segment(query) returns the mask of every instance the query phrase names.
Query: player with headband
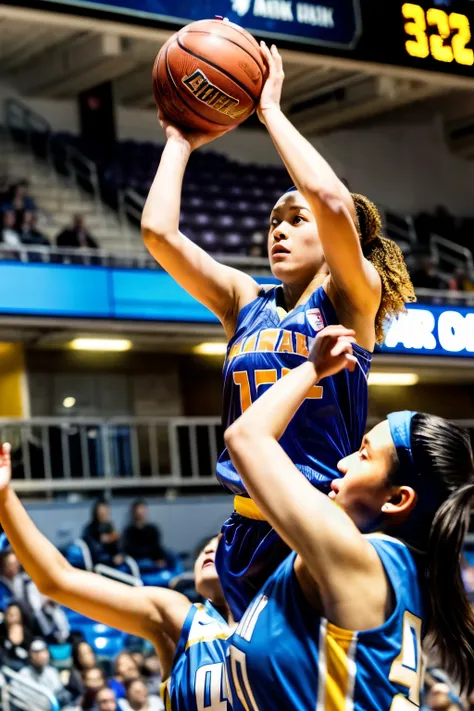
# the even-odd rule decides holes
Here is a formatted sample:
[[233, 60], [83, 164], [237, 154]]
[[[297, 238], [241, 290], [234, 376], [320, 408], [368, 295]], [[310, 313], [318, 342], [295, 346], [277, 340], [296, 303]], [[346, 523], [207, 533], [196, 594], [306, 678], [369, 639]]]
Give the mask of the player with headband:
[[468, 529], [474, 493], [474, 465], [469, 433], [447, 420], [421, 413], [404, 411], [391, 414], [365, 436], [359, 449], [338, 463], [342, 478], [332, 482], [331, 496], [324, 496], [307, 482], [288, 457], [278, 441], [311, 386], [344, 368], [357, 368], [353, 350], [354, 332], [339, 326], [326, 328], [317, 338], [308, 361], [279, 381], [244, 413], [225, 434], [227, 446], [249, 492], [270, 523], [293, 551], [257, 594], [230, 641], [228, 667], [234, 711], [305, 711], [335, 709], [361, 711], [408, 711], [419, 707], [422, 681], [422, 641], [431, 641], [449, 675], [466, 691], [474, 690], [474, 614], [464, 589], [461, 570], [463, 542]]
[[[262, 289], [250, 276], [217, 262], [179, 231], [182, 183], [191, 152], [222, 134], [189, 133], [161, 118], [167, 142], [142, 215], [142, 235], [151, 254], [187, 291], [214, 312], [222, 323], [229, 341], [224, 371], [223, 423], [228, 426], [277, 379], [307, 359], [311, 341], [325, 325], [341, 323], [355, 330], [359, 346], [355, 346], [360, 366], [352, 373], [343, 372], [312, 389], [281, 441], [284, 449], [309, 482], [327, 493], [332, 479], [337, 476], [337, 461], [358, 447], [365, 428], [367, 409], [367, 376], [374, 344], [382, 341], [384, 322], [404, 309], [404, 304], [415, 297], [402, 254], [395, 243], [381, 236], [381, 219], [374, 205], [365, 197], [351, 194], [317, 150], [296, 129], [279, 109], [283, 78], [282, 59], [274, 46], [271, 51], [262, 43], [262, 52], [270, 69], [258, 111], [297, 189], [282, 194], [269, 216], [268, 245], [271, 269], [282, 285]], [[234, 616], [238, 619], [261, 584], [289, 552], [248, 497], [244, 484], [225, 450], [218, 461], [217, 476], [227, 489], [236, 494], [235, 513], [225, 525], [217, 559], [219, 575]]]

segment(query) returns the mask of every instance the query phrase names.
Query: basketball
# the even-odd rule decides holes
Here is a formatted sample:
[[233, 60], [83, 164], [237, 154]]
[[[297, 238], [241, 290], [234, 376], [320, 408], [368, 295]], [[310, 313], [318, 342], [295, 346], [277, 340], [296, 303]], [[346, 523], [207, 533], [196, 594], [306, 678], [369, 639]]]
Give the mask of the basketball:
[[240, 124], [248, 118], [256, 109], [266, 76], [267, 70], [257, 42], [250, 33], [231, 22], [216, 19], [197, 21], [186, 26], [168, 40], [158, 54], [153, 69], [153, 93], [157, 105], [169, 119], [183, 126], [205, 132], [217, 131]]

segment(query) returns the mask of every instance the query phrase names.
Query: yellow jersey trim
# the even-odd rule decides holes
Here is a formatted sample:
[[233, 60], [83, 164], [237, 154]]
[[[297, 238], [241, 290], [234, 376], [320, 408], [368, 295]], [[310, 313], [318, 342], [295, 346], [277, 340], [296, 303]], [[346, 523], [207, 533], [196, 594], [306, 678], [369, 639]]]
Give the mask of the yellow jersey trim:
[[234, 501], [234, 506], [235, 512], [244, 517], [255, 520], [266, 521], [266, 518], [256, 504], [250, 498], [241, 496], [235, 496]]

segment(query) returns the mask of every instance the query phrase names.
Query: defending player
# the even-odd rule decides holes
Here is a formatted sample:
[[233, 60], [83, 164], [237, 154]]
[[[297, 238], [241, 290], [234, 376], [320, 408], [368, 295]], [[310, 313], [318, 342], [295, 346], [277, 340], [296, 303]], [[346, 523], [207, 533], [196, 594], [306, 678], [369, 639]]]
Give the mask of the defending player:
[[[311, 341], [325, 325], [341, 323], [355, 330], [359, 346], [355, 346], [360, 366], [352, 373], [343, 373], [312, 389], [281, 442], [283, 447], [300, 471], [316, 486], [327, 493], [331, 480], [337, 476], [337, 461], [359, 446], [365, 426], [367, 410], [367, 375], [375, 342], [382, 340], [385, 319], [398, 313], [415, 297], [402, 255], [395, 243], [380, 236], [381, 222], [375, 206], [362, 196], [351, 195], [316, 149], [304, 139], [285, 117], [279, 106], [283, 80], [282, 60], [275, 48], [261, 47], [270, 69], [259, 107], [259, 116], [266, 126], [298, 190], [287, 192], [277, 201], [269, 219], [268, 246], [271, 269], [283, 285], [262, 289], [251, 277], [216, 261], [178, 231], [183, 176], [191, 152], [222, 134], [187, 133], [163, 119], [167, 142], [142, 215], [142, 236], [151, 254], [189, 293], [211, 309], [222, 322], [229, 341], [224, 374], [223, 420], [228, 427], [268, 386], [307, 358]], [[218, 572], [234, 617], [238, 620], [257, 590], [288, 552], [248, 498], [241, 479], [225, 450], [217, 466], [218, 479], [237, 496], [235, 507], [237, 513], [227, 522], [217, 558]]]
[[154, 646], [160, 658], [164, 683], [162, 693], [166, 711], [201, 711], [209, 701], [223, 711], [232, 711], [226, 700], [225, 663], [227, 640], [233, 629], [228, 625], [231, 621], [214, 564], [217, 539], [212, 539], [202, 550], [195, 563], [195, 581], [198, 592], [208, 600], [204, 605], [192, 605], [185, 596], [172, 590], [153, 587], [131, 587], [90, 572], [82, 571], [72, 567], [47, 538], [38, 530], [9, 484], [11, 477], [10, 446], [5, 443], [0, 451], [0, 522], [20, 562], [43, 594], [93, 619], [123, 631], [149, 640]]
[[409, 711], [420, 706], [422, 639], [428, 634], [449, 673], [466, 689], [474, 689], [474, 614], [468, 603], [461, 576], [461, 554], [474, 494], [473, 456], [468, 432], [442, 418], [411, 412], [392, 413], [366, 435], [359, 450], [338, 463], [343, 478], [333, 481], [330, 497], [322, 496], [295, 468], [278, 441], [311, 386], [343, 368], [357, 367], [352, 348], [354, 332], [340, 327], [329, 327], [318, 336], [309, 360], [267, 391], [226, 433], [226, 444], [253, 500], [293, 551], [262, 588], [241, 621], [230, 642], [228, 664], [234, 711], [327, 711]]

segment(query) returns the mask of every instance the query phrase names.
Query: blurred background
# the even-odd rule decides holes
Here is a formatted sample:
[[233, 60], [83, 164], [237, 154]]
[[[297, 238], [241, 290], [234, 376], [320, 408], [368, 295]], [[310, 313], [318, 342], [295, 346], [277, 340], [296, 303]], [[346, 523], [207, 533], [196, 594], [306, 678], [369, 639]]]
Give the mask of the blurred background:
[[[104, 572], [132, 584], [170, 585], [194, 595], [191, 568], [199, 542], [214, 535], [232, 508], [232, 500], [215, 481], [214, 464], [223, 445], [221, 422], [221, 372], [225, 350], [224, 333], [214, 317], [174, 283], [145, 252], [139, 230], [140, 214], [164, 146], [151, 91], [151, 68], [157, 52], [173, 31], [188, 21], [221, 14], [280, 46], [285, 66], [284, 112], [322, 153], [353, 192], [368, 194], [383, 214], [385, 233], [403, 249], [419, 299], [388, 331], [385, 344], [377, 350], [370, 378], [370, 425], [396, 409], [417, 409], [455, 419], [474, 431], [474, 42], [474, 4], [469, 0], [384, 1], [382, 8], [367, 0], [329, 0], [324, 4], [291, 0], [162, 0], [102, 0], [92, 3], [30, 0], [0, 4], [0, 438], [12, 442], [14, 483], [35, 522], [75, 565]], [[254, 116], [246, 124], [191, 157], [185, 180], [181, 219], [182, 231], [212, 254], [266, 283], [272, 282], [266, 253], [267, 215], [290, 181], [264, 128]], [[159, 666], [151, 648], [36, 597], [5, 541], [0, 568], [0, 607], [5, 613], [1, 640], [6, 688], [15, 688], [15, 674], [28, 663], [27, 635], [19, 646], [10, 639], [8, 616], [23, 616], [23, 624], [46, 642], [69, 697], [57, 695], [63, 707], [84, 696], [84, 660], [74, 644], [83, 639], [109, 676], [118, 680], [117, 695], [125, 696], [124, 679], [140, 675], [148, 683], [119, 708], [158, 708]], [[53, 708], [51, 699], [32, 689], [28, 708]], [[433, 691], [429, 708], [451, 708], [452, 697]], [[466, 555], [466, 584], [474, 591], [473, 554]], [[122, 660], [126, 672], [114, 670], [115, 656], [126, 648], [136, 655]], [[108, 546], [97, 544], [97, 529], [111, 533]], [[145, 548], [133, 535], [148, 523]], [[21, 580], [21, 613], [7, 612], [18, 601]], [[71, 663], [79, 678], [76, 688], [71, 681]], [[91, 690], [92, 705], [80, 708], [101, 708]], [[140, 705], [140, 693], [154, 697]]]

